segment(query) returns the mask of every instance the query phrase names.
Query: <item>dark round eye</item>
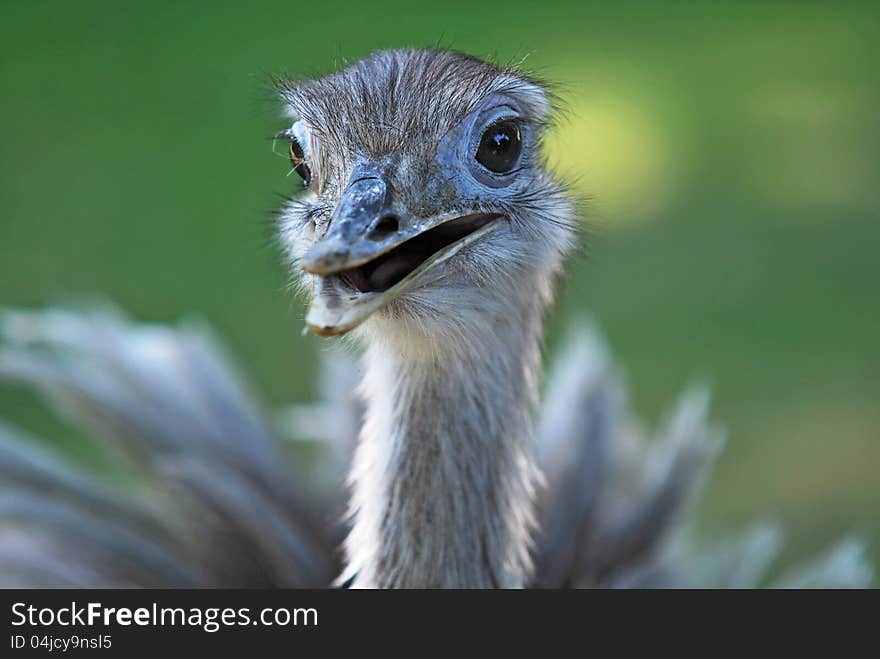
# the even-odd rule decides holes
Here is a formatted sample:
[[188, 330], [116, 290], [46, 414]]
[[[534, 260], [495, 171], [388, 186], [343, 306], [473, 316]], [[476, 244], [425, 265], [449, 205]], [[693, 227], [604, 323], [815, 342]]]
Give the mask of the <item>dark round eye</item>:
[[499, 173], [506, 173], [511, 171], [517, 163], [522, 150], [522, 144], [519, 126], [512, 120], [502, 120], [493, 123], [487, 127], [482, 136], [476, 155], [477, 161], [492, 172]]
[[305, 161], [303, 149], [299, 142], [292, 136], [290, 136], [289, 151], [290, 161], [294, 170], [302, 179], [305, 186], [309, 186], [311, 182], [311, 173], [309, 168]]

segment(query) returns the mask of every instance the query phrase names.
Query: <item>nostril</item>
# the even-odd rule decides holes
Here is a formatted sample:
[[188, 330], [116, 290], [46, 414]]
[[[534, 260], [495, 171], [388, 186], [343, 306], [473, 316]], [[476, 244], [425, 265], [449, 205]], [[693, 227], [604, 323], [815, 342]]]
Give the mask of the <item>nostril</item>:
[[389, 215], [381, 218], [367, 236], [370, 240], [379, 241], [398, 231], [399, 227], [399, 221], [395, 216]]

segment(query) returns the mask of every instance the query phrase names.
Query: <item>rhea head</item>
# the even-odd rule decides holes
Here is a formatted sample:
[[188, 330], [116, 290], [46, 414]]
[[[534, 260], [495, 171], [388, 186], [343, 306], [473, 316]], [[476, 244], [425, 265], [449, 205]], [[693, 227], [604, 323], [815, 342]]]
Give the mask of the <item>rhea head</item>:
[[516, 321], [516, 300], [549, 297], [551, 281], [572, 238], [572, 204], [562, 185], [547, 171], [538, 147], [551, 110], [544, 87], [510, 68], [499, 67], [462, 54], [436, 50], [381, 51], [323, 79], [282, 84], [281, 94], [292, 125], [277, 136], [288, 142], [291, 165], [307, 192], [284, 207], [280, 222], [282, 244], [311, 299], [306, 321], [308, 328], [321, 335], [343, 334], [362, 324], [382, 332], [383, 323], [397, 323], [430, 337], [455, 334], [487, 319]]

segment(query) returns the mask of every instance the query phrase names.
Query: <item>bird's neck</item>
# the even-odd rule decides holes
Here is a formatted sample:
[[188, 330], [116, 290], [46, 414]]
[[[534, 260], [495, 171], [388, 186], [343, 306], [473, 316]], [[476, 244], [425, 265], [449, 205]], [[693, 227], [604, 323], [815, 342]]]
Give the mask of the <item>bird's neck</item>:
[[362, 388], [368, 407], [351, 475], [353, 527], [346, 544], [348, 566], [343, 579], [354, 577], [354, 587], [521, 587], [528, 576], [530, 535], [533, 525], [532, 492], [537, 474], [531, 451], [531, 417], [537, 401], [543, 302], [541, 291], [533, 291], [501, 313], [484, 312], [454, 340], [434, 339], [383, 320], [387, 326], [374, 328], [366, 353], [366, 372]]

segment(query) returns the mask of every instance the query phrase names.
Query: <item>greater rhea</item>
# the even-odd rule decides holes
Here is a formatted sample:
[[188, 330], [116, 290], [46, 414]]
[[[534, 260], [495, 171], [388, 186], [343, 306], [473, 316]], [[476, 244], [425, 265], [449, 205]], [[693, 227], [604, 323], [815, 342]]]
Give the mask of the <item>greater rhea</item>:
[[[592, 331], [575, 330], [538, 413], [543, 318], [566, 256], [577, 241], [574, 200], [542, 160], [540, 144], [553, 108], [546, 86], [512, 68], [441, 50], [397, 50], [377, 53], [322, 79], [283, 83], [279, 88], [291, 125], [275, 137], [287, 143], [292, 167], [305, 189], [280, 212], [280, 241], [310, 302], [305, 324], [321, 336], [351, 333], [364, 348], [364, 374], [353, 398], [350, 369], [331, 358], [323, 404], [288, 413], [300, 435], [329, 438], [337, 449], [335, 466], [295, 472], [285, 467], [271, 433], [204, 330], [131, 326], [113, 312], [7, 312], [3, 317], [0, 374], [40, 389], [69, 418], [108, 439], [133, 462], [132, 483], [120, 490], [64, 465], [12, 428], [0, 428], [0, 468], [5, 496], [0, 514], [0, 578], [6, 585], [153, 586], [319, 586], [334, 583], [355, 587], [478, 587], [660, 585], [754, 585], [779, 544], [777, 530], [765, 526], [702, 561], [687, 558], [686, 543], [664, 544], [679, 511], [720, 446], [719, 433], [706, 424], [706, 397], [698, 392], [685, 397], [656, 442], [643, 447], [629, 418], [619, 380]], [[792, 574], [787, 583], [857, 585], [870, 578], [858, 544], [843, 543], [826, 562]], [[335, 475], [355, 444], [347, 522], [338, 525]], [[344, 565], [336, 565], [333, 550], [345, 528]]]

